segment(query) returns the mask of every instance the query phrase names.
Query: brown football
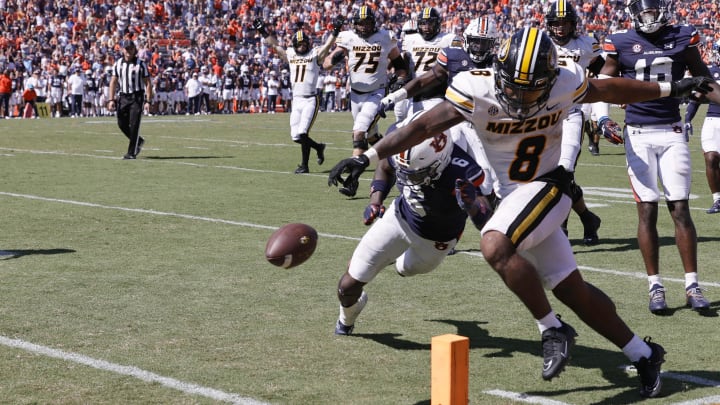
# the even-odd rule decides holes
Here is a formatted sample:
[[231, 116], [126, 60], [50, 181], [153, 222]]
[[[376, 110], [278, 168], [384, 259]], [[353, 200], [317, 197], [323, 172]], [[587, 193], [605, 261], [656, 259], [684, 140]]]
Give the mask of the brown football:
[[265, 257], [273, 265], [284, 268], [289, 268], [297, 266], [309, 259], [314, 252], [317, 245], [318, 238], [317, 231], [312, 227], [306, 224], [300, 223], [291, 223], [281, 227], [272, 234], [267, 242], [265, 250]]

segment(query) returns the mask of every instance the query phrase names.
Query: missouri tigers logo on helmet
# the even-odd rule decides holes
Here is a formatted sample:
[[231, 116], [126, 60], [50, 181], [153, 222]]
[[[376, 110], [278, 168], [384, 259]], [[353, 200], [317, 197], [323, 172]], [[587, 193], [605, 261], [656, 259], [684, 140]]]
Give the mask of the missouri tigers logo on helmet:
[[558, 74], [557, 59], [557, 52], [555, 46], [549, 36], [536, 28], [526, 28], [517, 32], [503, 44], [495, 64], [495, 74], [496, 96], [503, 109], [510, 117], [523, 120], [533, 116], [546, 105], [549, 96]]
[[374, 14], [371, 8], [367, 6], [363, 6], [356, 10], [353, 16], [353, 23], [355, 32], [362, 38], [366, 38], [372, 35], [377, 31], [376, 24], [376, 19]]
[[551, 4], [545, 17], [546, 23], [550, 35], [558, 44], [563, 45], [567, 43], [576, 36], [576, 29], [578, 17], [573, 4], [566, 0], [558, 0]]
[[441, 24], [441, 18], [439, 12], [435, 9], [431, 7], [425, 7], [420, 14], [418, 18], [418, 30], [423, 38], [428, 41], [433, 39], [440, 32]]
[[[308, 52], [310, 48], [310, 41], [307, 35], [306, 36], [302, 30], [295, 33], [292, 38], [292, 45], [295, 50], [298, 54], [304, 54]], [[303, 47], [305, 48], [300, 48]]]

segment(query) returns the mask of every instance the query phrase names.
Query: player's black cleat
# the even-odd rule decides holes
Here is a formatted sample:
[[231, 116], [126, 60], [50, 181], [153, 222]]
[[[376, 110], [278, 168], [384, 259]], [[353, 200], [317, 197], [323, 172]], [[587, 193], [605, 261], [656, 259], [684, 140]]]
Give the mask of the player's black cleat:
[[570, 352], [574, 346], [575, 338], [577, 335], [576, 331], [567, 323], [560, 321], [562, 325], [557, 328], [552, 328], [545, 330], [542, 334], [543, 363], [542, 378], [545, 380], [550, 380], [560, 374], [564, 369], [570, 359]]
[[590, 246], [595, 245], [599, 242], [599, 237], [597, 232], [600, 226], [601, 222], [601, 218], [596, 215], [588, 210], [589, 219], [587, 221], [583, 221], [584, 233], [583, 242], [586, 246]]
[[643, 357], [638, 361], [633, 363], [639, 375], [641, 384], [640, 393], [641, 397], [652, 398], [658, 396], [660, 392], [662, 385], [660, 377], [661, 364], [665, 361], [664, 358], [665, 350], [658, 344], [651, 342], [650, 336], [643, 339], [650, 347], [652, 351], [650, 358]]
[[317, 163], [318, 165], [322, 165], [325, 161], [325, 157], [324, 152], [327, 144], [321, 143], [319, 145], [318, 143], [317, 154]]
[[309, 173], [309, 170], [307, 166], [305, 166], [299, 165], [295, 171], [293, 172], [296, 174], [302, 174]]
[[342, 324], [339, 319], [336, 323], [335, 334], [336, 335], [344, 335], [346, 336], [351, 335], [354, 328], [354, 324], [349, 326]]

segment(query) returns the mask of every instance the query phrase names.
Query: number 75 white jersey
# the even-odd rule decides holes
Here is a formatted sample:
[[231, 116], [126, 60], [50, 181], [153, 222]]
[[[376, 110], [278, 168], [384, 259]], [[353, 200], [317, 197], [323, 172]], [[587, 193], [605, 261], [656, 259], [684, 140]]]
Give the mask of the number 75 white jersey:
[[588, 87], [588, 82], [583, 70], [579, 65], [571, 62], [559, 61], [560, 70], [546, 105], [533, 116], [522, 121], [509, 117], [498, 103], [495, 92], [495, 73], [489, 69], [471, 70], [457, 74], [446, 92], [445, 98], [472, 124], [484, 148], [491, 167], [495, 170], [499, 183], [499, 190], [495, 190], [500, 197], [505, 197], [520, 184], [529, 182], [541, 175], [558, 168], [561, 149], [563, 121], [571, 107], [584, 97]]
[[387, 74], [389, 63], [389, 55], [393, 48], [397, 49], [397, 40], [392, 32], [384, 29], [380, 29], [366, 39], [362, 38], [353, 31], [344, 31], [340, 33], [336, 41], [337, 45], [347, 50], [348, 56], [348, 69], [351, 88], [359, 92], [370, 92], [385, 87], [388, 78]]

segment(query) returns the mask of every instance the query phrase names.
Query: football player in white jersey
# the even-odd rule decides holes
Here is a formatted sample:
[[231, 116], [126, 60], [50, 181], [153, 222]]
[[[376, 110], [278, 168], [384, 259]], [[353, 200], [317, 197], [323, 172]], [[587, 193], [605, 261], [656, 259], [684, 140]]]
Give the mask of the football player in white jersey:
[[[406, 38], [412, 34], [416, 34], [418, 32], [417, 21], [413, 19], [408, 19], [403, 25], [401, 31], [401, 39], [399, 45], [400, 49], [404, 49], [403, 45]], [[399, 100], [394, 106], [394, 111], [397, 123], [403, 121], [407, 118], [407, 113], [410, 108], [410, 100], [406, 99], [404, 100]]]
[[[353, 117], [353, 155], [359, 155], [368, 149], [369, 144], [373, 144], [382, 137], [378, 132], [377, 123], [379, 116], [380, 101], [385, 94], [388, 81], [388, 70], [391, 66], [400, 83], [406, 81], [407, 67], [399, 49], [394, 34], [390, 31], [377, 28], [375, 15], [369, 6], [362, 6], [355, 11], [352, 22], [354, 29], [341, 32], [337, 39], [337, 47], [324, 59], [323, 68], [329, 69], [347, 58], [351, 96], [351, 110]], [[340, 192], [349, 197], [355, 196], [359, 184], [347, 184], [340, 188]]]
[[[548, 33], [556, 46], [559, 60], [563, 60], [569, 63], [576, 63], [596, 76], [604, 62], [602, 58], [600, 44], [594, 39], [588, 36], [579, 36], [576, 32], [578, 18], [573, 5], [568, 0], [558, 0], [549, 6], [545, 19]], [[590, 117], [592, 104], [587, 103], [573, 107], [563, 123], [563, 145], [560, 161], [560, 165], [570, 172], [574, 172], [581, 148], [585, 119]], [[588, 209], [584, 201], [582, 188], [573, 182], [573, 209], [579, 216], [584, 227], [583, 244], [588, 245], [594, 245], [599, 242], [598, 231], [601, 221], [599, 217]], [[567, 233], [567, 220], [563, 227]], [[591, 138], [589, 144], [594, 145]]]
[[311, 149], [315, 150], [317, 154], [317, 164], [322, 165], [324, 161], [324, 151], [327, 145], [315, 141], [309, 136], [309, 132], [317, 116], [320, 105], [320, 95], [316, 90], [322, 62], [329, 52], [336, 39], [344, 21], [340, 16], [333, 21], [333, 31], [323, 46], [311, 48], [309, 37], [301, 30], [297, 31], [292, 38], [292, 47], [286, 50], [279, 46], [277, 39], [267, 31], [264, 21], [260, 19], [254, 20], [254, 26], [261, 34], [269, 45], [273, 47], [281, 59], [289, 64], [293, 98], [290, 119], [291, 140], [301, 145], [301, 163], [295, 171], [296, 174], [309, 173], [308, 163]]
[[533, 316], [541, 333], [544, 358], [542, 376], [547, 380], [554, 378], [566, 367], [576, 336], [575, 330], [556, 316], [542, 287], [547, 288], [589, 326], [616, 345], [634, 364], [640, 376], [642, 397], [654, 397], [660, 394], [660, 368], [664, 358], [664, 350], [660, 345], [637, 336], [617, 314], [615, 306], [608, 296], [582, 278], [568, 240], [560, 227], [571, 208], [570, 188], [571, 176], [559, 163], [562, 141], [562, 127], [565, 116], [578, 103], [603, 101], [619, 104], [668, 96], [681, 97], [693, 91], [709, 91], [708, 78], [689, 78], [665, 84], [618, 78], [602, 80], [588, 79], [578, 64], [558, 63], [556, 47], [547, 34], [535, 28], [525, 28], [517, 32], [502, 45], [492, 68], [460, 72], [447, 90], [445, 100], [406, 126], [399, 128], [361, 155], [342, 160], [331, 170], [328, 181], [329, 186], [348, 181], [343, 175], [356, 180], [370, 164], [406, 149], [465, 120], [472, 122], [499, 180], [498, 194], [503, 200], [481, 231], [483, 256], [512, 292], [516, 294]]
[[[436, 63], [439, 54], [442, 49], [450, 46], [461, 47], [462, 41], [454, 35], [449, 33], [441, 32], [441, 18], [439, 13], [436, 9], [429, 7], [424, 7], [418, 16], [417, 21], [418, 33], [406, 35], [402, 43], [402, 53], [408, 66], [408, 79], [420, 76], [431, 70]], [[428, 92], [415, 96], [409, 110], [404, 115], [406, 116], [418, 111], [428, 109], [442, 100], [442, 93], [438, 94]], [[398, 80], [389, 90], [394, 91], [405, 85]]]

